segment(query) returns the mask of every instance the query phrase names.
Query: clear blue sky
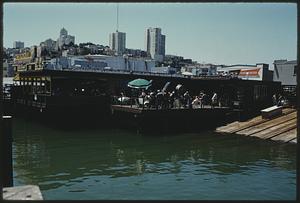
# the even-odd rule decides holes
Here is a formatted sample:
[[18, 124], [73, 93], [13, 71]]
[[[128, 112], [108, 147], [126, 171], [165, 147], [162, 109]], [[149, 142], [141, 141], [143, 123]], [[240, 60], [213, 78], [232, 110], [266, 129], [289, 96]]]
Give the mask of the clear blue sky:
[[[119, 3], [119, 31], [126, 32], [126, 47], [144, 49], [145, 30], [149, 27], [162, 27], [162, 33], [166, 35], [166, 53], [180, 55], [201, 62], [220, 64], [246, 64], [267, 63], [271, 64], [275, 59], [282, 59], [295, 60], [297, 51], [297, 5], [290, 3], [255, 3], [168, 3]], [[4, 26], [4, 47], [11, 47], [16, 40], [24, 41], [26, 46], [36, 45], [48, 38], [57, 39], [61, 28], [65, 27], [71, 35], [75, 35], [76, 44], [89, 41], [98, 44], [108, 45], [109, 33], [116, 31], [116, 3], [5, 3], [3, 20]]]

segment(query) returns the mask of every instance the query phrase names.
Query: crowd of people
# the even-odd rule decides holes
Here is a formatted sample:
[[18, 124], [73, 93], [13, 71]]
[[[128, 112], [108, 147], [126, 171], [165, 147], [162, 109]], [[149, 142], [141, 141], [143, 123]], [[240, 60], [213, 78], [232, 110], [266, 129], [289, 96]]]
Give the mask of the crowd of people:
[[[203, 108], [208, 105], [212, 108], [213, 108], [218, 105], [218, 96], [216, 92], [213, 92], [212, 96], [210, 96], [203, 91], [200, 91], [199, 95], [193, 96], [190, 95], [189, 91], [184, 91], [184, 92], [173, 90], [175, 91], [165, 91], [161, 90], [151, 91], [148, 92], [144, 90], [142, 90], [139, 95], [134, 102], [136, 104], [140, 107], [149, 108], [163, 109], [178, 108]], [[121, 98], [125, 98], [125, 97], [124, 93], [121, 93]]]

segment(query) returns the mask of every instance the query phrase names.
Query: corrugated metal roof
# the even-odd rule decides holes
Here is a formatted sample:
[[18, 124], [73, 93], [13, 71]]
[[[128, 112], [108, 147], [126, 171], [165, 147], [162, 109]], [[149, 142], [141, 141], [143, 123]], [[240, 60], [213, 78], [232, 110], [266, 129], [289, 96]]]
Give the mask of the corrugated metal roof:
[[274, 64], [278, 65], [277, 64], [279, 65], [280, 63], [280, 65], [285, 64], [295, 64], [296, 65], [297, 64], [297, 60], [293, 60], [289, 61], [285, 60], [274, 60]]

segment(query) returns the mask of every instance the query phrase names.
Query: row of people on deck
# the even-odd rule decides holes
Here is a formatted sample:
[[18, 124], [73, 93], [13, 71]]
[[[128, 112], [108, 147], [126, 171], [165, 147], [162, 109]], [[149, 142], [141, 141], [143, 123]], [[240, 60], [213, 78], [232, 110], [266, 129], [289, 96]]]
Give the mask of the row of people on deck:
[[205, 104], [206, 105], [210, 104], [212, 108], [213, 108], [218, 105], [218, 97], [216, 92], [214, 92], [212, 98], [211, 96], [211, 100], [209, 104], [209, 96], [202, 91], [201, 91], [199, 95], [200, 96], [195, 96], [193, 101], [192, 102], [192, 106], [195, 108], [203, 108]]
[[179, 93], [178, 91], [166, 92], [165, 92], [161, 90], [156, 90], [158, 91], [154, 91], [147, 93], [144, 91], [142, 91], [138, 98], [137, 102], [141, 107], [152, 108], [166, 109], [171, 108], [204, 108], [204, 105], [210, 105], [213, 109], [218, 103], [218, 97], [216, 92], [214, 92], [211, 98], [206, 94], [202, 90], [199, 95], [193, 97], [191, 96], [190, 95], [189, 91], [185, 91], [184, 93]]

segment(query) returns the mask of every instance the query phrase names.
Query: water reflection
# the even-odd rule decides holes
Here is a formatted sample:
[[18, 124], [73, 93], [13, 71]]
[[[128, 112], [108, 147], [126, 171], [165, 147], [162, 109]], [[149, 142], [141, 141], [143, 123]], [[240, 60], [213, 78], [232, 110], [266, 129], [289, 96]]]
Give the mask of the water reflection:
[[[14, 159], [15, 181], [18, 183], [39, 185], [42, 191], [52, 190], [59, 188], [70, 188], [66, 191], [73, 193], [89, 191], [86, 187], [94, 185], [107, 185], [109, 179], [114, 180], [120, 180], [132, 177], [133, 187], [128, 186], [128, 192], [134, 188], [150, 182], [158, 177], [168, 178], [170, 175], [174, 176], [174, 180], [179, 183], [194, 177], [201, 177], [203, 181], [217, 181], [221, 183], [228, 183], [231, 176], [237, 174], [251, 177], [260, 173], [264, 170], [272, 169], [295, 174], [296, 166], [296, 150], [294, 146], [283, 145], [235, 136], [222, 136], [207, 132], [197, 134], [163, 135], [158, 136], [149, 134], [139, 135], [134, 133], [118, 130], [86, 129], [82, 131], [63, 131], [46, 127], [31, 121], [16, 119], [14, 123]], [[71, 188], [80, 184], [81, 188]], [[296, 181], [290, 180], [294, 185]]]

